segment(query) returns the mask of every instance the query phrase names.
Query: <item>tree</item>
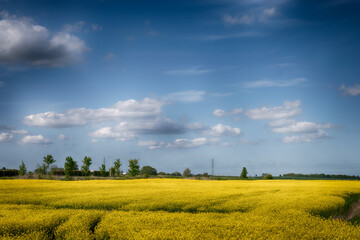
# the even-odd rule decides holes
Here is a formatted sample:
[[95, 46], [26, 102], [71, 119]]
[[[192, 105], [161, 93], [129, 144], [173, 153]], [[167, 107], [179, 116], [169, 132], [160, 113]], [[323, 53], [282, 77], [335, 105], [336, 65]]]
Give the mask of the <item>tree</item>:
[[140, 160], [136, 159], [130, 159], [129, 162], [129, 169], [128, 171], [131, 176], [135, 176], [139, 174], [140, 170], [140, 167], [138, 161]]
[[247, 179], [248, 177], [247, 176], [248, 172], [246, 168], [247, 167], [243, 167], [240, 177], [242, 179]]
[[47, 164], [41, 164], [43, 165], [37, 164], [37, 167], [34, 172], [39, 175], [39, 177], [42, 175], [46, 175], [46, 170], [47, 172], [46, 165]]
[[78, 169], [78, 164], [77, 166], [76, 160], [75, 162], [71, 156], [67, 156], [69, 157], [66, 157], [66, 159], [64, 167], [65, 175], [67, 179], [70, 179], [73, 174], [73, 171]]
[[104, 159], [103, 163], [99, 169], [100, 171], [100, 175], [104, 177], [106, 177], [107, 174], [106, 169], [105, 161]]
[[42, 164], [45, 164], [45, 175], [47, 171], [51, 164], [55, 163], [56, 161], [53, 157], [53, 156], [49, 154], [45, 157], [44, 155], [43, 160], [44, 163]]
[[189, 177], [192, 176], [191, 171], [189, 168], [186, 168], [183, 172], [183, 176], [185, 177]]
[[89, 157], [85, 156], [82, 162], [83, 164], [81, 168], [81, 170], [84, 176], [89, 176], [90, 174], [90, 165], [92, 164], [92, 160], [91, 157]]
[[20, 175], [24, 175], [28, 172], [27, 171], [26, 167], [23, 161], [22, 162], [22, 163], [19, 167], [19, 173]]
[[263, 178], [266, 179], [273, 179], [273, 176], [271, 174], [267, 173], [265, 174], [263, 174]]
[[150, 166], [143, 166], [141, 169], [140, 174], [143, 175], [157, 175], [157, 170], [154, 168]]
[[[171, 173], [172, 176], [182, 176], [180, 172], [176, 171], [176, 172]], [[159, 172], [159, 174], [160, 174], [160, 173]]]
[[114, 170], [114, 175], [116, 176], [120, 176], [120, 168], [122, 165], [121, 160], [120, 162], [120, 158], [116, 159], [114, 163], [114, 168], [113, 166]]

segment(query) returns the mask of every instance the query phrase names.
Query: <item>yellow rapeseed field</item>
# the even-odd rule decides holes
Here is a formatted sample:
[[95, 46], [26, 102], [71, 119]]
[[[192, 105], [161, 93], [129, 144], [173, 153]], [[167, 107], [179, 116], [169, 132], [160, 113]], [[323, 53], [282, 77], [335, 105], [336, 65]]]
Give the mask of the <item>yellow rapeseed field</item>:
[[290, 180], [222, 181], [206, 181], [178, 179], [142, 179], [140, 180], [99, 180], [77, 181], [27, 180], [0, 180], [0, 239], [360, 239], [360, 226], [337, 219], [320, 217], [327, 212], [333, 212], [343, 206], [345, 202], [344, 197], [360, 193], [360, 181]]

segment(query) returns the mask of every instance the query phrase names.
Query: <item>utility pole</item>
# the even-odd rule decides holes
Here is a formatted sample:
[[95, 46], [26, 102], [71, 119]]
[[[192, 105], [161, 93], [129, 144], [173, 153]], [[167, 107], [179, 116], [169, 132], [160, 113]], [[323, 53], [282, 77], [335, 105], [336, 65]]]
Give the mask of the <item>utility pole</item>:
[[214, 158], [212, 158], [212, 164], [211, 162], [212, 170], [212, 176], [214, 176]]

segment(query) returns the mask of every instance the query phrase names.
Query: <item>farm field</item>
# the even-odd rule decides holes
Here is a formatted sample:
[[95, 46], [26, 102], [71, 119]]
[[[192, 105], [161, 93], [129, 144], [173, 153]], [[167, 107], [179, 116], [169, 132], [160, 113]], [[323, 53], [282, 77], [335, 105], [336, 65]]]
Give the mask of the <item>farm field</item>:
[[344, 206], [346, 197], [360, 193], [360, 181], [296, 180], [218, 181], [206, 181], [179, 179], [100, 180], [80, 181], [25, 180], [18, 180], [0, 180], [0, 239], [7, 239], [256, 239], [360, 239], [360, 226], [340, 219], [328, 218]]

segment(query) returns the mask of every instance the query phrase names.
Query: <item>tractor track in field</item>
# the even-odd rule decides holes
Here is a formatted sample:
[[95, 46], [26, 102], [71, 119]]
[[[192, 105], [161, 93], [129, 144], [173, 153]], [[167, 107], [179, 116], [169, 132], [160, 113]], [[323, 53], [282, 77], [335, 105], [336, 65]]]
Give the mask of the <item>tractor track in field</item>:
[[359, 200], [351, 205], [351, 207], [348, 212], [346, 216], [345, 216], [340, 217], [346, 221], [350, 221], [353, 218], [360, 213], [360, 198]]

